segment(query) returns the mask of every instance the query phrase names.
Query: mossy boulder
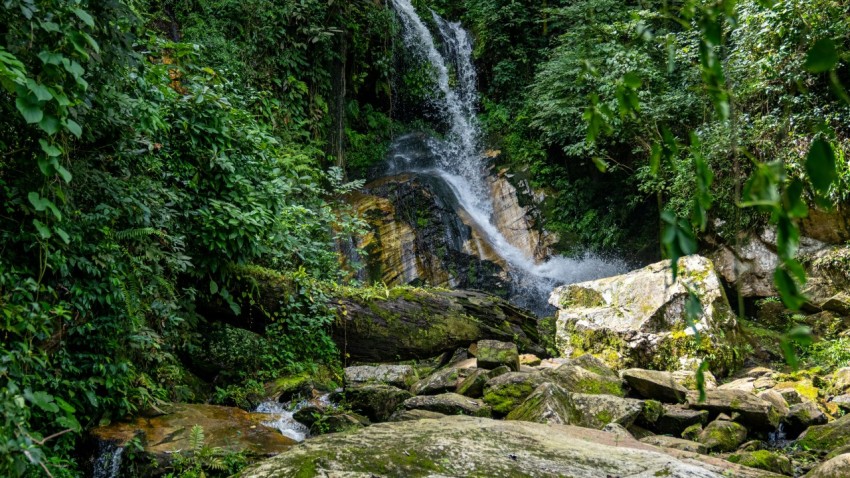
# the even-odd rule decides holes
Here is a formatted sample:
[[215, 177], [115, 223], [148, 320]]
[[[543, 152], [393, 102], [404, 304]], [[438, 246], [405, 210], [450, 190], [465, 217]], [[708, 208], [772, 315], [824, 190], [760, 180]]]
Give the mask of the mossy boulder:
[[643, 411], [643, 402], [639, 400], [624, 398], [608, 395], [597, 395], [574, 393], [569, 395], [569, 424], [589, 428], [600, 429], [610, 423], [617, 423], [626, 427], [630, 427]]
[[688, 390], [676, 382], [670, 372], [658, 371], [639, 369], [628, 369], [621, 372], [621, 376], [642, 398], [652, 399], [667, 403], [683, 403], [686, 399]]
[[406, 400], [412, 397], [411, 393], [393, 386], [381, 384], [367, 385], [346, 389], [344, 395], [344, 404], [352, 410], [364, 415], [374, 422], [380, 422], [387, 421], [399, 406]]
[[680, 450], [689, 452], [705, 454], [707, 450], [706, 446], [698, 442], [667, 436], [658, 435], [656, 436], [646, 437], [639, 440], [643, 443], [661, 447]]
[[736, 450], [746, 439], [748, 432], [744, 426], [736, 422], [721, 420], [716, 420], [706, 426], [699, 436], [698, 441], [706, 446], [709, 451], [728, 452]]
[[664, 405], [660, 417], [652, 423], [647, 424], [650, 429], [658, 433], [667, 435], [680, 436], [685, 429], [694, 425], [702, 426], [708, 422], [709, 412], [704, 410], [693, 410], [680, 405]]
[[281, 402], [288, 402], [299, 396], [306, 396], [311, 392], [314, 387], [314, 383], [309, 374], [305, 373], [279, 378], [264, 385], [265, 394], [270, 399]]
[[797, 436], [811, 426], [827, 424], [828, 420], [827, 415], [821, 411], [815, 403], [810, 401], [804, 401], [803, 403], [797, 404], [791, 407], [789, 412], [782, 422], [785, 424], [785, 429], [789, 437]]
[[484, 388], [487, 382], [491, 378], [490, 371], [482, 369], [476, 369], [469, 372], [469, 375], [460, 382], [457, 387], [457, 393], [466, 396], [473, 398], [480, 398], [483, 394]]
[[570, 397], [569, 393], [557, 385], [550, 383], [544, 383], [535, 389], [519, 406], [515, 408], [507, 415], [506, 419], [551, 424], [570, 424]]
[[402, 407], [408, 410], [422, 410], [439, 413], [447, 415], [464, 415], [480, 417], [489, 417], [492, 412], [491, 407], [480, 400], [474, 399], [453, 393], [447, 393], [443, 394], [430, 396], [419, 396], [413, 397], [403, 402]]
[[718, 389], [706, 391], [705, 401], [700, 401], [699, 393], [689, 392], [688, 399], [688, 407], [697, 410], [706, 410], [713, 415], [724, 413], [730, 415], [737, 414], [738, 421], [756, 430], [773, 430], [777, 428], [782, 417], [771, 403], [752, 394], [738, 390], [723, 390]]
[[850, 444], [850, 413], [832, 422], [822, 425], [809, 427], [798, 439], [797, 444], [803, 448], [823, 452], [827, 452]]
[[425, 410], [415, 409], [411, 410], [401, 409], [395, 412], [389, 419], [390, 422], [411, 421], [426, 419], [439, 419], [447, 416], [446, 414]]
[[732, 476], [739, 478], [766, 478], [776, 476], [766, 472], [750, 469], [721, 460], [647, 445], [632, 439], [598, 431], [562, 425], [547, 425], [529, 422], [492, 420], [467, 417], [449, 417], [442, 419], [379, 424], [346, 434], [326, 435], [306, 441], [289, 452], [246, 469], [240, 476], [244, 478], [313, 477], [344, 476], [353, 478], [386, 477], [469, 476], [519, 478], [545, 478], [558, 477], [591, 478], [610, 476], [689, 478], [721, 478]]
[[850, 454], [842, 454], [831, 459], [819, 465], [806, 474], [804, 478], [847, 478], [850, 474]]
[[516, 344], [508, 342], [503, 342], [492, 340], [482, 340], [477, 343], [476, 356], [478, 363], [478, 367], [486, 369], [493, 369], [503, 365], [508, 367], [514, 371], [518, 371], [520, 366], [519, 355]]
[[543, 383], [543, 379], [541, 375], [537, 373], [510, 372], [491, 379], [485, 385], [483, 395], [483, 401], [492, 407], [494, 413], [499, 416], [503, 416], [509, 413], [523, 402], [539, 385]]
[[625, 395], [622, 381], [616, 374], [603, 372], [602, 374], [594, 372], [572, 363], [571, 362], [554, 369], [545, 369], [540, 372], [547, 380], [557, 384], [566, 390], [573, 393], [600, 394], [612, 395], [621, 397]]
[[415, 395], [434, 395], [449, 392], [454, 392], [457, 388], [458, 384], [468, 375], [468, 370], [449, 367], [437, 371], [425, 378], [413, 384], [409, 390]]
[[413, 367], [409, 365], [388, 365], [387, 364], [374, 366], [354, 366], [345, 368], [344, 372], [345, 378], [345, 383], [347, 387], [354, 387], [369, 384], [382, 384], [391, 385], [400, 388], [406, 388], [414, 382], [416, 375]]
[[[550, 303], [559, 308], [556, 329], [556, 345], [562, 356], [573, 357], [588, 353], [596, 355], [615, 368], [635, 367], [648, 369], [673, 370], [696, 367], [702, 357], [711, 356], [711, 370], [725, 373], [739, 365], [743, 358], [741, 339], [735, 315], [730, 307], [719, 278], [710, 260], [699, 256], [687, 256], [679, 260], [679, 280], [673, 284], [668, 260], [623, 275], [560, 287], [551, 294]], [[703, 306], [703, 312], [690, 327], [685, 313], [689, 287], [695, 291]], [[699, 340], [693, 329], [699, 330]]]
[[774, 452], [766, 450], [758, 450], [754, 451], [738, 452], [729, 456], [728, 460], [734, 463], [749, 467], [768, 471], [779, 474], [792, 476], [794, 473], [794, 468], [789, 458]]

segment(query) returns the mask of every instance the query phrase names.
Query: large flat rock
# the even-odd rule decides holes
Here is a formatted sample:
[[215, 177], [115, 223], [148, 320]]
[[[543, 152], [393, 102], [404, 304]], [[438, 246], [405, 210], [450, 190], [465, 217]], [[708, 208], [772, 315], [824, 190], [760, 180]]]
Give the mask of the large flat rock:
[[662, 476], [670, 478], [722, 478], [730, 476], [741, 478], [775, 478], [779, 475], [742, 467], [717, 459], [677, 450], [670, 450], [641, 443], [632, 439], [604, 432], [563, 425], [551, 425], [514, 421], [504, 421], [467, 417], [448, 417], [407, 422], [378, 424], [355, 432], [321, 436], [303, 443], [278, 456], [255, 465], [242, 473], [242, 478], [315, 477], [371, 478], [376, 477], [465, 477], [469, 476], [602, 478], [617, 476], [636, 478]]

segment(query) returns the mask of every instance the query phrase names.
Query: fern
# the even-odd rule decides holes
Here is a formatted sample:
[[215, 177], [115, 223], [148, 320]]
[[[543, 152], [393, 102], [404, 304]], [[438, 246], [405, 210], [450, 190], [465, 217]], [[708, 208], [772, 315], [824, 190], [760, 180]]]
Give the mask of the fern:
[[195, 454], [198, 455], [200, 454], [204, 447], [205, 438], [204, 433], [203, 427], [196, 424], [191, 428], [189, 440], [190, 442], [190, 447]]

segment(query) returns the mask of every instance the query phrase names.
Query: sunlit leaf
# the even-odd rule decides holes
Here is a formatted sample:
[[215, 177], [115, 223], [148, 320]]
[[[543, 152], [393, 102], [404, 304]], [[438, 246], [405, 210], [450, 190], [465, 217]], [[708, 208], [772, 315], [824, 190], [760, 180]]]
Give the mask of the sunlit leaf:
[[813, 73], [819, 73], [828, 71], [834, 68], [838, 61], [838, 53], [834, 41], [829, 38], [824, 38], [817, 41], [808, 51], [804, 65], [805, 69]]
[[820, 192], [826, 192], [837, 178], [836, 164], [834, 153], [830, 144], [821, 138], [812, 142], [806, 162], [806, 170], [813, 187]]

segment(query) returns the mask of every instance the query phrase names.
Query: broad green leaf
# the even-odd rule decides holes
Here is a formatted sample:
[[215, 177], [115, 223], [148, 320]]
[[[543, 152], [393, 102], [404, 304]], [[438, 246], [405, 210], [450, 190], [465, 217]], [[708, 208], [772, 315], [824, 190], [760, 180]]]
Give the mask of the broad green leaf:
[[809, 49], [804, 66], [807, 71], [814, 73], [820, 73], [828, 71], [834, 68], [838, 61], [838, 53], [834, 41], [828, 38], [824, 38], [819, 40]]
[[70, 238], [69, 234], [62, 229], [60, 228], [56, 228], [54, 232], [61, 238], [66, 245], [71, 243], [70, 242]]
[[42, 149], [48, 156], [52, 157], [56, 157], [62, 155], [62, 150], [58, 147], [49, 143], [43, 139], [39, 139], [39, 143]]
[[33, 223], [40, 235], [44, 239], [49, 239], [52, 235], [52, 234], [48, 226], [34, 218]]
[[66, 183], [70, 183], [72, 179], [72, 174], [64, 167], [57, 162], [57, 164], [53, 167], [55, 167], [56, 171], [62, 178]]
[[59, 53], [55, 53], [47, 51], [43, 51], [38, 54], [38, 56], [44, 64], [60, 65], [62, 63], [63, 55]]
[[33, 124], [38, 123], [42, 120], [44, 115], [42, 107], [38, 103], [37, 99], [28, 95], [23, 96], [18, 96], [16, 99], [16, 106], [18, 110], [23, 116], [25, 120], [28, 124]]
[[806, 299], [800, 291], [797, 284], [787, 271], [782, 268], [777, 268], [774, 274], [774, 282], [779, 292], [783, 302], [790, 310], [797, 310], [806, 303]]
[[56, 117], [52, 115], [46, 114], [39, 123], [39, 127], [49, 135], [53, 135], [57, 133], [60, 125], [59, 121]]
[[209, 285], [209, 289], [211, 294], [215, 294], [218, 293], [219, 289], [219, 288], [216, 282], [212, 280], [211, 280]]
[[78, 138], [81, 138], [82, 134], [82, 128], [78, 123], [71, 119], [67, 119], [65, 125], [69, 132]]
[[806, 170], [813, 187], [820, 192], [826, 192], [837, 178], [836, 164], [834, 153], [830, 144], [821, 138], [812, 142], [806, 162]]
[[77, 17], [81, 19], [84, 23], [90, 27], [94, 27], [95, 23], [93, 17], [87, 12], [76, 7], [73, 11]]
[[595, 165], [600, 172], [606, 172], [609, 166], [607, 162], [603, 159], [599, 157], [593, 157], [592, 160]]
[[49, 91], [48, 88], [38, 83], [31, 79], [27, 79], [27, 87], [30, 92], [32, 92], [39, 101], [50, 101], [53, 97]]
[[44, 411], [51, 413], [55, 413], [59, 411], [59, 407], [54, 402], [53, 396], [45, 392], [41, 391], [32, 392], [28, 389], [24, 391], [24, 397], [31, 403]]
[[629, 72], [624, 75], [623, 80], [624, 84], [628, 87], [632, 89], [637, 89], [641, 87], [642, 81], [639, 75], [633, 72]]
[[802, 181], [798, 179], [794, 179], [785, 190], [785, 205], [789, 218], [803, 218], [808, 216], [808, 207], [803, 198], [804, 185]]

